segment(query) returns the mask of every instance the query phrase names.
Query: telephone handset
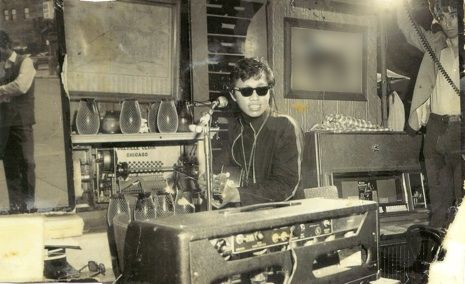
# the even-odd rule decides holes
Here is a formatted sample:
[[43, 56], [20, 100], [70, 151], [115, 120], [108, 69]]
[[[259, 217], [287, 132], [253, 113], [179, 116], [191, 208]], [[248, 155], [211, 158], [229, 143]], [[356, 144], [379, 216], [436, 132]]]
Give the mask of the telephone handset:
[[453, 89], [456, 94], [460, 96], [460, 90], [453, 81], [447, 72], [442, 65], [439, 59], [432, 48], [428, 41], [426, 37], [414, 19], [410, 11], [408, 1], [403, 1], [404, 3], [409, 20], [420, 38], [420, 41], [423, 46], [428, 54], [432, 59], [434, 63], [437, 67], [440, 72], [444, 77], [448, 83]]

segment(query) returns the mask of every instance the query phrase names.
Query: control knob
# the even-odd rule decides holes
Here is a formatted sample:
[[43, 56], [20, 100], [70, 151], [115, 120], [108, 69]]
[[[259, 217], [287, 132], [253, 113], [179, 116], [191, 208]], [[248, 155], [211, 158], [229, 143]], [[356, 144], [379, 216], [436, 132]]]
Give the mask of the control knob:
[[262, 232], [258, 231], [255, 233], [255, 239], [259, 241], [263, 240], [264, 238], [264, 236]]
[[226, 241], [224, 239], [220, 239], [216, 242], [215, 246], [216, 250], [221, 253], [224, 252], [224, 248], [226, 245]]
[[224, 239], [218, 239], [215, 244], [214, 246], [217, 251], [220, 255], [226, 259], [229, 259], [230, 255], [231, 249], [228, 243], [229, 242]]
[[242, 244], [244, 242], [245, 238], [243, 234], [238, 234], [236, 237], [236, 243], [238, 244]]
[[277, 243], [279, 241], [280, 237], [281, 236], [277, 233], [273, 233], [272, 237], [272, 241], [273, 243]]
[[291, 232], [293, 237], [294, 236], [299, 237], [302, 232], [301, 227], [301, 225], [304, 225], [302, 224], [300, 225], [293, 225], [291, 228]]
[[281, 241], [283, 241], [283, 242], [288, 240], [289, 238], [289, 233], [285, 231], [283, 231], [280, 236]]

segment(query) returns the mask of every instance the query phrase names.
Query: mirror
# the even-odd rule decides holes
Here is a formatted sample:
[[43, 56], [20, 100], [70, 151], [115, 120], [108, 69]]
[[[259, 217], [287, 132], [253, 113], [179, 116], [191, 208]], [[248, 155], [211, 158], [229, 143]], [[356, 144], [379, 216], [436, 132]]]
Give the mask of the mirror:
[[[72, 184], [68, 178], [71, 171], [70, 160], [71, 152], [68, 116], [69, 110], [67, 99], [63, 95], [59, 76], [57, 74], [58, 67], [57, 50], [57, 28], [53, 1], [33, 3], [29, 1], [18, 0], [8, 7], [3, 16], [0, 29], [7, 33], [10, 39], [9, 54], [15, 53], [17, 60], [12, 63], [14, 57], [1, 56], [0, 77], [1, 86], [18, 79], [17, 74], [29, 74], [33, 65], [35, 74], [31, 87], [27, 89], [28, 79], [23, 83], [28, 93], [11, 97], [9, 101], [0, 103], [1, 118], [5, 119], [0, 130], [0, 151], [4, 153], [3, 157], [0, 153], [0, 214], [33, 212], [70, 211], [74, 206], [74, 197]], [[34, 100], [29, 100], [26, 96], [33, 96]]]

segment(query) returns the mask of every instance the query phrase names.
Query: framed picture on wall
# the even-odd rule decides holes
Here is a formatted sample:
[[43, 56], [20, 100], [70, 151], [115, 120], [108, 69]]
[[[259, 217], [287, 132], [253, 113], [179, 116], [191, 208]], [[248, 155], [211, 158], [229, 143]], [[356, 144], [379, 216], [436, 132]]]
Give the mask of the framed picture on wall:
[[110, 98], [121, 97], [144, 98], [156, 96], [161, 97], [177, 97], [179, 82], [179, 1], [172, 0], [100, 2], [87, 2], [76, 0], [64, 0], [64, 17], [67, 57], [66, 84], [71, 96], [98, 97]]
[[310, 99], [349, 100], [361, 101], [366, 100], [367, 72], [367, 41], [366, 37], [367, 28], [363, 26], [340, 24], [332, 22], [284, 18], [284, 35], [285, 39], [284, 54], [285, 98]]

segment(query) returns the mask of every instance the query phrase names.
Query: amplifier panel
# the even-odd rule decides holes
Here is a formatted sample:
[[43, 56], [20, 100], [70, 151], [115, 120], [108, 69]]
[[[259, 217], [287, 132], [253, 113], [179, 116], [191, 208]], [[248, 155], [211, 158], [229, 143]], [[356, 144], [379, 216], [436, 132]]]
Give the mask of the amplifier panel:
[[366, 133], [333, 133], [316, 131], [305, 133], [305, 139], [304, 156], [302, 165], [303, 179], [303, 187], [308, 188], [322, 186], [331, 185], [331, 180], [329, 180], [333, 173], [384, 172], [392, 171], [405, 172], [419, 172], [421, 168], [419, 161], [419, 156], [421, 144], [421, 135], [412, 137], [404, 133], [378, 133], [374, 132]]
[[358, 229], [362, 226], [362, 221], [366, 218], [366, 214], [356, 214], [345, 217], [331, 218], [295, 224], [278, 228], [255, 230], [251, 232], [246, 232], [218, 238], [211, 239], [210, 241], [217, 251], [223, 255], [230, 254], [241, 254], [246, 252], [257, 251], [266, 248], [278, 247], [286, 245], [297, 246], [303, 246], [322, 241], [331, 238], [336, 238], [339, 236], [350, 236], [355, 235]]
[[[198, 213], [186, 215], [180, 215], [152, 221], [135, 221], [129, 225], [126, 237], [124, 260], [124, 281], [131, 282], [164, 283], [242, 283], [233, 281], [258, 274], [279, 277], [293, 277], [293, 283], [314, 283], [318, 282], [349, 283], [360, 283], [362, 279], [374, 279], [377, 271], [377, 244], [378, 240], [377, 221], [378, 208], [375, 202], [355, 200], [306, 199], [289, 202]], [[350, 265], [341, 270], [342, 257], [339, 252], [357, 250], [358, 265]], [[283, 283], [280, 281], [267, 280], [271, 283]]]
[[420, 170], [419, 157], [421, 142], [421, 136], [412, 137], [406, 134], [387, 134], [383, 133], [351, 134], [338, 134], [318, 133], [317, 136], [319, 148], [319, 157], [322, 172], [330, 171], [335, 172], [341, 172], [384, 171], [395, 170], [399, 171], [406, 170]]

